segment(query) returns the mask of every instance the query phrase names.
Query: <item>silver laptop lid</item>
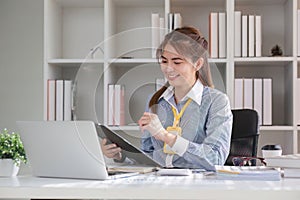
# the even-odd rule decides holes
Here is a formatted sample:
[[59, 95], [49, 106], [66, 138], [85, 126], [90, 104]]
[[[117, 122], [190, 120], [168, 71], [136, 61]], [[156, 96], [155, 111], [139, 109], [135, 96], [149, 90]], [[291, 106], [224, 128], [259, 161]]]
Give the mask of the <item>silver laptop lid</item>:
[[30, 163], [32, 170], [34, 176], [45, 177], [78, 178], [87, 179], [107, 179], [108, 177], [106, 167], [94, 123], [90, 121], [18, 121], [17, 124], [21, 138], [25, 148], [26, 154]]

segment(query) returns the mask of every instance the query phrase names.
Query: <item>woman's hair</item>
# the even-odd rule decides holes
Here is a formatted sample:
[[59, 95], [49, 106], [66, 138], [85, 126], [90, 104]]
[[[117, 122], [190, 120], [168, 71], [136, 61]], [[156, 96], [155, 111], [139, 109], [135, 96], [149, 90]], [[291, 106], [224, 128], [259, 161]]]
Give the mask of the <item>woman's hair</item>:
[[[163, 41], [158, 48], [156, 52], [157, 59], [160, 60], [163, 53], [164, 49], [167, 44], [171, 45], [178, 53], [186, 58], [189, 58], [195, 64], [201, 57], [204, 62], [200, 69], [196, 72], [196, 76], [201, 82], [204, 86], [213, 87], [213, 82], [211, 76], [210, 67], [208, 61], [208, 42], [200, 32], [200, 31], [193, 27], [181, 27], [183, 28], [178, 28], [174, 30], [166, 35]], [[159, 98], [169, 86], [168, 81], [164, 86], [155, 93], [150, 100], [149, 107], [155, 114], [156, 110], [155, 106], [157, 103]]]

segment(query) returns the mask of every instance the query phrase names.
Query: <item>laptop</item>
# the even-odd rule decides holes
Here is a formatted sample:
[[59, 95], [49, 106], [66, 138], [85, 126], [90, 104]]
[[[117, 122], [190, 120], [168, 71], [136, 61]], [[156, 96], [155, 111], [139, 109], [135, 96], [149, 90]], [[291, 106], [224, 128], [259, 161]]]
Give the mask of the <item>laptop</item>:
[[106, 126], [105, 125], [97, 124], [96, 126], [99, 137], [104, 138], [102, 137], [107, 137], [107, 138], [110, 142], [114, 143], [118, 146], [123, 150], [122, 153], [127, 157], [135, 161], [137, 164], [149, 166], [163, 168], [163, 166], [157, 162], [149, 155], [145, 152], [138, 148], [133, 145], [120, 134], [110, 129]]
[[17, 121], [16, 124], [19, 129], [19, 133], [25, 149], [28, 160], [31, 166], [33, 175], [39, 177], [71, 178], [86, 179], [92, 179], [103, 180], [112, 178], [108, 175], [104, 158], [101, 149], [99, 140], [94, 122], [90, 121]]

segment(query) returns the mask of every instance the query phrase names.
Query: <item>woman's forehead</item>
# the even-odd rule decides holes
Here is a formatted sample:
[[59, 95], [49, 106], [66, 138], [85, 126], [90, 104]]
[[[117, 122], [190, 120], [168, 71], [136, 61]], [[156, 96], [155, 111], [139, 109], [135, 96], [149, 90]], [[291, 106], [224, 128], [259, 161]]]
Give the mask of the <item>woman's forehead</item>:
[[164, 47], [162, 54], [163, 57], [168, 58], [178, 57], [179, 58], [183, 58], [183, 55], [180, 55], [172, 45], [168, 44]]

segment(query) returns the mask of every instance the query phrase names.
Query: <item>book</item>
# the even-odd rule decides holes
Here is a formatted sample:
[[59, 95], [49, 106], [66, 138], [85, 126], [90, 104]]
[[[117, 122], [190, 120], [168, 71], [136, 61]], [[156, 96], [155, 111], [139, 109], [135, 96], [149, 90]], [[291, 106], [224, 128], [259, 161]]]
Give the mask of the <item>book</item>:
[[215, 175], [217, 179], [224, 180], [240, 180], [242, 181], [247, 180], [268, 181], [277, 181], [281, 180], [281, 174], [280, 170], [278, 170], [272, 167], [258, 166], [227, 166], [215, 165], [216, 171]]
[[253, 81], [253, 109], [257, 111], [259, 117], [258, 120], [258, 124], [261, 125], [262, 123], [262, 79], [258, 78], [254, 78]]
[[297, 44], [297, 56], [300, 56], [300, 10], [297, 10], [297, 39], [298, 37]]
[[156, 50], [159, 45], [160, 37], [160, 21], [159, 14], [157, 13], [152, 13], [151, 16], [151, 32], [152, 44], [151, 46], [152, 58], [156, 58]]
[[244, 81], [244, 108], [249, 109], [253, 109], [253, 79], [251, 78], [245, 78]]
[[64, 80], [56, 80], [56, 121], [63, 121], [63, 113], [64, 97]]
[[246, 15], [242, 15], [242, 57], [247, 57], [248, 55], [248, 16]]
[[113, 84], [109, 84], [108, 87], [108, 125], [114, 125], [114, 86]]
[[300, 165], [299, 168], [283, 168], [283, 176], [286, 178], [300, 178]]
[[241, 11], [235, 11], [234, 14], [234, 56], [237, 57], [241, 57], [241, 43], [242, 37], [241, 22], [242, 14], [241, 16]]
[[243, 83], [243, 79], [241, 78], [237, 78], [235, 79], [234, 92], [234, 108], [237, 109], [243, 109], [243, 87], [244, 89]]
[[164, 39], [166, 33], [165, 30], [166, 32], [165, 25], [165, 19], [162, 17], [159, 18], [159, 23], [160, 27], [159, 32], [160, 36], [159, 34], [159, 43], [161, 43]]
[[262, 124], [265, 125], [272, 125], [272, 79], [270, 78], [264, 78], [263, 81], [263, 119]]
[[174, 13], [174, 25], [173, 29], [179, 28], [182, 27], [182, 18], [180, 13]]
[[254, 57], [255, 55], [255, 30], [254, 15], [249, 15], [248, 18], [248, 57]]
[[54, 80], [50, 80], [50, 78], [47, 82], [47, 120], [50, 121], [54, 121], [56, 116], [56, 85], [56, 81]]
[[283, 155], [279, 156], [269, 157], [265, 158], [265, 162], [267, 163], [267, 166], [274, 167], [291, 168], [300, 168], [300, 154], [286, 154], [288, 155]]
[[168, 29], [170, 33], [174, 28], [174, 14], [172, 13], [168, 13]]
[[260, 15], [256, 15], [255, 18], [255, 56], [257, 57], [261, 57], [262, 55], [262, 51], [261, 53], [262, 49], [261, 49], [262, 47], [262, 34], [261, 29], [262, 31], [261, 17]]
[[213, 58], [218, 58], [218, 13], [216, 12], [211, 12], [209, 15], [209, 49], [210, 57]]
[[[296, 81], [296, 102], [300, 102], [300, 80], [299, 77]], [[300, 125], [300, 104], [298, 104], [300, 103], [296, 104], [296, 113], [297, 125]]]
[[221, 58], [225, 58], [226, 56], [226, 16], [224, 12], [219, 12], [218, 15], [218, 47], [218, 57]]
[[64, 102], [63, 109], [63, 120], [66, 121], [70, 121], [72, 118], [72, 81], [70, 80], [64, 80], [64, 99], [63, 104]]

